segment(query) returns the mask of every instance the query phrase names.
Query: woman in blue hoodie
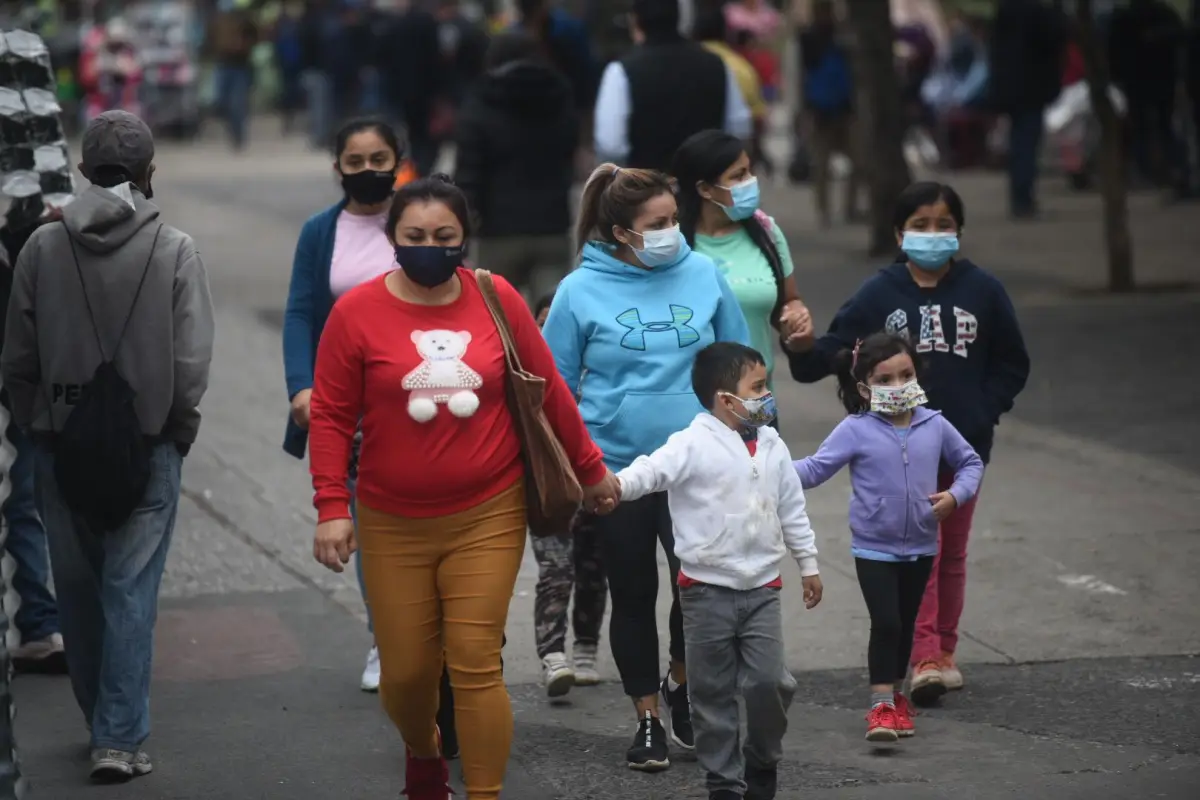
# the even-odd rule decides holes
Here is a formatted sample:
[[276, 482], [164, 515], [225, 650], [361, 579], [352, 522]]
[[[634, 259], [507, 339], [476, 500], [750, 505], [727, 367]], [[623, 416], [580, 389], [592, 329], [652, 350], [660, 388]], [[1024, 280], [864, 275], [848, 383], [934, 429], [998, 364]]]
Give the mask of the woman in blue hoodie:
[[[853, 488], [849, 517], [856, 571], [871, 621], [868, 657], [871, 703], [867, 718], [867, 741], [891, 742], [915, 732], [908, 701], [899, 689], [906, 675], [918, 612], [938, 551], [939, 523], [956, 509], [969, 503], [978, 489], [984, 466], [979, 456], [941, 413], [924, 408], [926, 397], [917, 377], [917, 352], [906, 336], [879, 332], [839, 355], [839, 397], [850, 415], [838, 425], [814, 455], [794, 463], [805, 490], [819, 486], [848, 464]], [[949, 486], [938, 482], [941, 463], [949, 467]]]
[[[798, 382], [813, 383], [832, 373], [837, 352], [854, 348], [856, 341], [881, 330], [907, 336], [928, 366], [923, 383], [930, 407], [941, 411], [987, 464], [1000, 415], [1009, 411], [1027, 381], [1030, 363], [1013, 305], [1000, 280], [967, 260], [956, 257], [965, 220], [962, 200], [950, 185], [920, 181], [908, 187], [897, 200], [893, 223], [901, 256], [863, 284], [835, 315], [827, 333], [814, 342], [785, 338], [791, 373]], [[965, 592], [967, 543], [975, 506], [974, 498], [956, 509], [940, 526], [940, 547], [922, 604], [912, 654], [912, 698], [919, 706], [935, 702], [945, 691], [962, 688], [963, 678], [953, 658]], [[938, 481], [941, 491], [949, 486], [953, 476], [944, 473]]]
[[[579, 398], [583, 419], [614, 473], [662, 446], [670, 435], [687, 427], [702, 409], [690, 384], [691, 367], [697, 352], [715, 341], [750, 342], [749, 330], [735, 297], [712, 260], [691, 250], [680, 231], [676, 201], [668, 178], [659, 172], [602, 165], [593, 172], [583, 191], [577, 229], [581, 267], [567, 276], [558, 288], [543, 330], [563, 378]], [[613, 514], [597, 519], [612, 601], [610, 642], [625, 690], [635, 703], [639, 728], [627, 758], [630, 768], [651, 771], [669, 767], [667, 732], [659, 720], [659, 693], [670, 715], [670, 737], [680, 747], [691, 750], [693, 741], [687, 693], [682, 622], [675, 579], [678, 568], [665, 492], [618, 506]], [[661, 678], [656, 615], [658, 572], [655, 542], [661, 542], [671, 568], [673, 600], [670, 615], [670, 671]]]

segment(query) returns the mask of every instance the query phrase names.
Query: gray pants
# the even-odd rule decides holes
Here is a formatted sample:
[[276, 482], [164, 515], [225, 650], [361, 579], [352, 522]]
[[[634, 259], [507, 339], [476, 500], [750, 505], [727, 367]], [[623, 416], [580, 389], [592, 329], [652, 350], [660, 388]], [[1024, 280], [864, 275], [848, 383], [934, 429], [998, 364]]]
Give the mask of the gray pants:
[[[688, 684], [697, 759], [707, 774], [708, 791], [731, 790], [742, 796], [746, 791], [744, 769], [774, 769], [782, 757], [782, 740], [788, 725], [787, 715], [797, 684], [787, 668], [782, 633], [781, 597], [779, 589], [764, 588], [742, 591], [702, 584], [681, 588], [680, 595], [686, 652]], [[747, 730], [744, 748], [741, 742], [738, 697], [740, 691], [746, 708]]]
[[539, 299], [555, 291], [559, 282], [573, 267], [575, 261], [570, 234], [558, 235], [489, 237], [479, 239], [477, 265], [505, 278], [524, 295], [529, 303], [537, 303]]

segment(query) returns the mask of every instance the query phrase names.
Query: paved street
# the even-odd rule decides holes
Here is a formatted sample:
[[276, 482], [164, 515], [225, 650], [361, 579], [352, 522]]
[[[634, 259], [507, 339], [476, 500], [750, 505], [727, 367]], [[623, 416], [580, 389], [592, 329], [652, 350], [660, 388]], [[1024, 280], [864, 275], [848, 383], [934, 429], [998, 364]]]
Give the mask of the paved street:
[[[794, 568], [785, 571], [789, 662], [799, 682], [779, 798], [859, 798], [1193, 798], [1200, 781], [1200, 441], [1197, 324], [1200, 242], [1197, 206], [1165, 207], [1151, 194], [1132, 202], [1140, 275], [1157, 290], [1116, 299], [1097, 292], [1104, 270], [1097, 197], [1071, 195], [1052, 178], [1044, 185], [1045, 222], [1017, 225], [1004, 218], [1002, 178], [974, 175], [954, 179], [968, 205], [963, 252], [1002, 277], [1014, 296], [1034, 361], [1030, 386], [1002, 426], [975, 522], [961, 656], [969, 687], [917, 719], [918, 737], [891, 751], [872, 751], [863, 740], [867, 619], [849, 557], [845, 476], [809, 496], [827, 592], [819, 609], [805, 613]], [[306, 468], [280, 451], [286, 411], [278, 329], [296, 236], [305, 217], [337, 197], [328, 159], [262, 128], [252, 149], [236, 158], [208, 141], [190, 149], [163, 146], [155, 186], [167, 218], [196, 237], [209, 269], [218, 306], [217, 352], [200, 441], [185, 464], [183, 504], [167, 574], [157, 647], [152, 777], [102, 791], [86, 786], [86, 734], [64, 679], [17, 678], [18, 743], [37, 796], [62, 800], [100, 796], [132, 800], [361, 800], [396, 797], [403, 785], [403, 746], [373, 697], [358, 692], [358, 675], [369, 641], [354, 581], [322, 570], [311, 558], [313, 512]], [[506, 667], [518, 723], [506, 797], [515, 800], [658, 800], [706, 797], [699, 768], [685, 760], [661, 776], [633, 774], [622, 765], [632, 717], [607, 656], [601, 666], [606, 683], [551, 706], [541, 692], [532, 634], [533, 564], [528, 552], [509, 620]], [[881, 265], [863, 258], [866, 233], [861, 227], [817, 231], [809, 191], [770, 187], [763, 197], [791, 240], [801, 290], [822, 327], [852, 289]], [[842, 416], [831, 383], [805, 386], [777, 380], [782, 427], [795, 455], [810, 453]]]

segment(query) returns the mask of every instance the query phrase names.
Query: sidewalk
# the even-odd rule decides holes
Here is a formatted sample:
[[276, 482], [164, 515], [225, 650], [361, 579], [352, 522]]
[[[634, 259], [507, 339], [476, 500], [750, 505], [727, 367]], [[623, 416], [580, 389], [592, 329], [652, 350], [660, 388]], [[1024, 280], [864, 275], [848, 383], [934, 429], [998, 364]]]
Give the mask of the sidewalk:
[[[1195, 300], [1185, 297], [1093, 299], [1066, 291], [1083, 273], [1006, 236], [1022, 231], [1053, 241], [1055, 227], [1075, 241], [1087, 224], [1072, 205], [1042, 230], [1005, 224], [987, 205], [999, 184], [991, 177], [956, 180], [968, 198], [969, 252], [1012, 285], [1035, 359], [1030, 389], [1003, 424], [976, 519], [961, 652], [969, 688], [918, 719], [919, 736], [888, 755], [862, 743], [867, 622], [848, 549], [845, 476], [810, 494], [810, 511], [819, 539], [826, 596], [819, 610], [804, 612], [794, 568], [785, 568], [788, 660], [799, 681], [779, 798], [1000, 798], [1193, 797], [1200, 775], [1200, 652], [1199, 530], [1200, 470], [1189, 465], [1188, 405], [1198, 392], [1196, 372], [1183, 366], [1186, 338], [1147, 347], [1164, 325], [1195, 325]], [[184, 469], [185, 502], [165, 581], [154, 699], [156, 773], [104, 796], [132, 800], [349, 800], [392, 797], [402, 788], [402, 745], [373, 698], [356, 690], [368, 638], [354, 579], [323, 571], [311, 558], [311, 492], [304, 467], [279, 451], [286, 411], [278, 330], [262, 321], [279, 319], [299, 225], [330, 196], [329, 173], [308, 155], [234, 156], [163, 148], [157, 187], [165, 215], [195, 236], [208, 265], [218, 306], [217, 350], [201, 436]], [[623, 767], [633, 717], [603, 646], [602, 685], [552, 707], [542, 695], [532, 637], [533, 562], [528, 552], [512, 604], [505, 658], [518, 728], [506, 797], [512, 800], [671, 800], [704, 797], [698, 768], [685, 761], [664, 775], [644, 777]], [[18, 744], [37, 797], [72, 800], [97, 793], [85, 785], [84, 730], [64, 680], [20, 677], [16, 682]], [[815, 231], [808, 194], [771, 189], [764, 196], [791, 239], [802, 289], [821, 326], [853, 288], [880, 265], [862, 259], [865, 230]], [[807, 387], [783, 379], [778, 389], [782, 428], [796, 456], [811, 452], [842, 416], [830, 381]], [[1167, 254], [1167, 242], [1193, 252], [1194, 234], [1174, 214], [1146, 209], [1146, 217], [1169, 216], [1179, 234], [1162, 245], [1173, 270], [1187, 259]], [[1078, 398], [1080, 382], [1112, 382], [1111, 407], [1089, 408]], [[1137, 351], [1112, 355], [1113, 340], [1136, 338]]]

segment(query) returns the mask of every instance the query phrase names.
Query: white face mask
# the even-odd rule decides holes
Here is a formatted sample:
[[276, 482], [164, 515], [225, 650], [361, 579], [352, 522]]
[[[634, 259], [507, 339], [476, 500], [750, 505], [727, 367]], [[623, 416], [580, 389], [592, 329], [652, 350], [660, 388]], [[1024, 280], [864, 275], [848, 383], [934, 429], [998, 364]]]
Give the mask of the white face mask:
[[639, 233], [643, 245], [641, 249], [631, 246], [635, 255], [642, 264], [651, 268], [673, 263], [677, 258], [684, 242], [679, 224], [667, 229], [646, 231]]

